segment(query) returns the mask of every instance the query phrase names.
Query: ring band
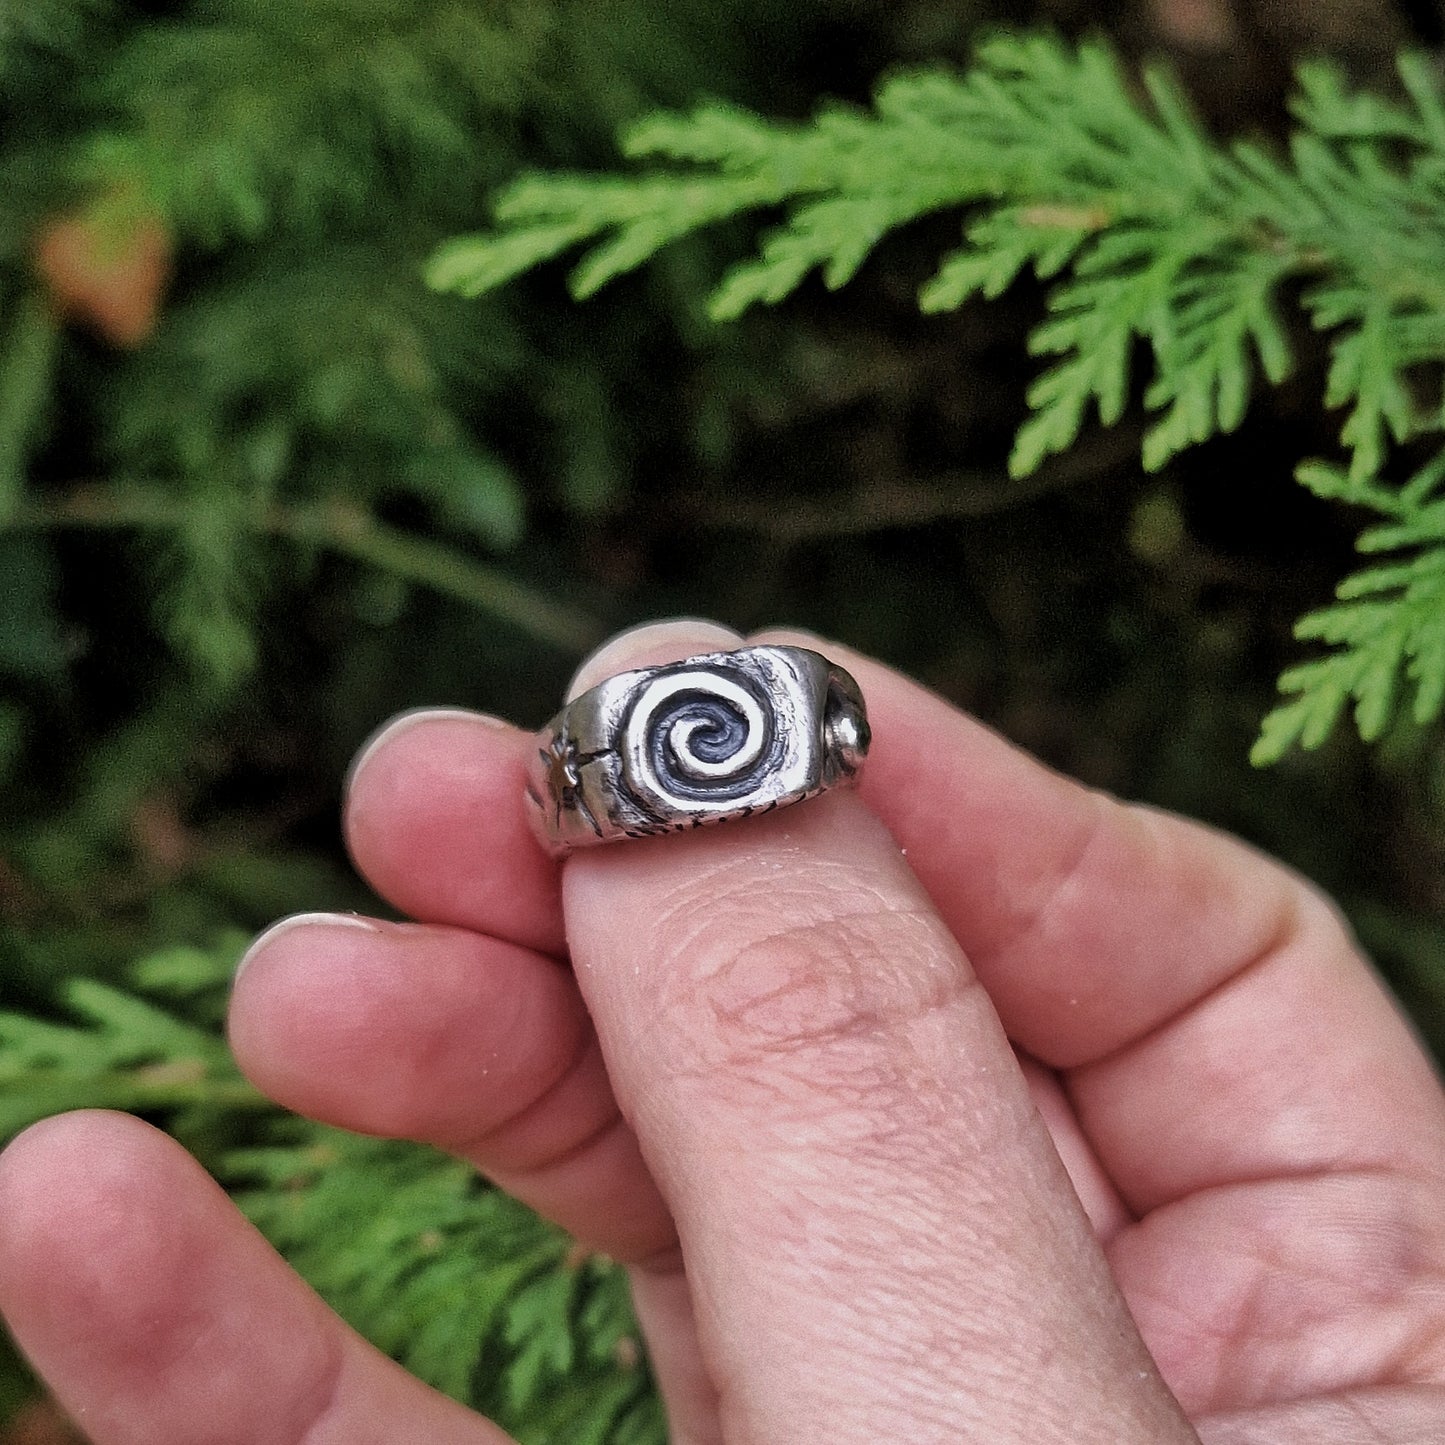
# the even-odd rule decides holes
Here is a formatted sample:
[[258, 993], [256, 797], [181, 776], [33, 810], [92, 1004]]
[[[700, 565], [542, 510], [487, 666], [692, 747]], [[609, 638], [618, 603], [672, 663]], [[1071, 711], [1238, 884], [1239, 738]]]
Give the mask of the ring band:
[[758, 646], [700, 655], [675, 664], [625, 672], [607, 679], [571, 701], [539, 732], [526, 787], [538, 833], [554, 855], [601, 843], [682, 831], [754, 815], [804, 800], [855, 777], [869, 748], [870, 734], [862, 694], [850, 673], [812, 650], [788, 646]]

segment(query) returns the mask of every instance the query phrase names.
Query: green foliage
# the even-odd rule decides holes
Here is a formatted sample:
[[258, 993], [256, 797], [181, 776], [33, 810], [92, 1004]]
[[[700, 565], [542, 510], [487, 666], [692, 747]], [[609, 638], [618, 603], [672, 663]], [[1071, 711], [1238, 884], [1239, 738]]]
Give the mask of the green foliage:
[[7, 6], [0, 24], [0, 81], [6, 80], [10, 72], [23, 75], [38, 56], [72, 57], [83, 51], [99, 22], [109, 17], [112, 0], [28, 0], [28, 4]]
[[89, 978], [69, 979], [62, 992], [62, 1003], [76, 1023], [56, 1023], [20, 1014], [0, 1014], [0, 1134], [8, 1136], [38, 1119], [75, 1107], [109, 1107], [141, 1111], [218, 1100], [243, 1108], [256, 1097], [237, 1079], [222, 1042], [215, 1035], [162, 1011], [146, 1001]]
[[[417, 1145], [353, 1136], [284, 1116], [240, 1078], [218, 1031], [224, 997], [245, 936], [226, 932], [208, 947], [168, 947], [142, 957], [122, 989], [79, 977], [62, 986], [60, 1021], [19, 1013], [0, 1014], [0, 1139], [49, 1114], [76, 1107], [119, 1107], [155, 1117], [203, 1156], [256, 1224], [346, 1320], [424, 1380], [503, 1421], [525, 1445], [569, 1440], [596, 1445], [660, 1445], [666, 1432], [638, 1341], [623, 1271], [600, 1257], [581, 1254], [567, 1236], [480, 1180], [470, 1166]], [[256, 1141], [242, 1146], [225, 1142], [240, 1134]]]
[[[983, 44], [964, 74], [925, 70], [885, 81], [870, 112], [827, 106], [807, 125], [779, 125], [718, 105], [642, 121], [623, 136], [626, 155], [668, 163], [637, 177], [535, 175], [512, 184], [497, 204], [498, 232], [452, 240], [434, 255], [428, 276], [436, 287], [475, 297], [583, 242], [597, 242], [571, 275], [574, 295], [586, 296], [679, 238], [729, 217], [785, 205], [788, 220], [765, 235], [757, 259], [735, 266], [712, 293], [711, 314], [721, 319], [791, 294], [814, 269], [830, 289], [848, 282], [883, 235], [933, 211], [967, 208], [965, 245], [946, 256], [919, 298], [925, 312], [956, 308], [974, 295], [998, 296], [1027, 270], [1048, 285], [1048, 316], [1032, 333], [1029, 350], [1052, 360], [1029, 390], [1030, 417], [1016, 439], [1010, 468], [1021, 477], [1075, 444], [1092, 409], [1106, 426], [1119, 422], [1132, 396], [1139, 342], [1153, 359], [1141, 400], [1157, 418], [1143, 439], [1143, 465], [1155, 471], [1188, 446], [1240, 426], [1259, 378], [1276, 385], [1291, 374], [1295, 356], [1282, 312], [1296, 297], [1332, 352], [1324, 405], [1341, 411], [1351, 482], [1382, 486], [1392, 445], [1445, 430], [1438, 375], [1445, 339], [1445, 98], [1425, 59], [1406, 55], [1399, 68], [1407, 98], [1398, 102], [1355, 92], [1327, 65], [1302, 66], [1294, 110], [1299, 127], [1284, 158], [1250, 141], [1219, 147], [1196, 122], [1180, 90], [1159, 69], [1144, 72], [1145, 102], [1106, 46], [1005, 35]], [[1350, 695], [1365, 736], [1376, 736], [1389, 718], [1396, 672], [1405, 665], [1418, 682], [1413, 717], [1433, 720], [1445, 696], [1434, 680], [1445, 624], [1427, 553], [1410, 574], [1371, 572], [1346, 584], [1345, 599], [1372, 598], [1306, 618], [1299, 635], [1344, 646], [1342, 654], [1286, 673], [1282, 686], [1299, 696], [1269, 719], [1254, 757], [1271, 762], [1294, 740], [1317, 747]], [[1422, 545], [1430, 536], [1412, 520], [1415, 494], [1405, 488], [1398, 527], [1366, 535], [1363, 547]]]
[[298, 1141], [232, 1153], [227, 1174], [244, 1184], [237, 1201], [339, 1312], [420, 1377], [457, 1399], [476, 1404], [513, 1430], [525, 1445], [564, 1440], [640, 1445], [665, 1438], [640, 1354], [623, 1272], [603, 1259], [578, 1254], [566, 1237], [510, 1198], [481, 1184], [470, 1167], [416, 1147], [297, 1126]]
[[[477, 211], [483, 187], [514, 169], [539, 131], [558, 155], [576, 151], [685, 75], [687, 26], [714, 23], [682, 16], [674, 44], [632, 56], [624, 42], [649, 21], [646, 0], [610, 7], [475, 4], [470, 0], [208, 0], [155, 17], [95, 0], [27, 0], [0, 19], [0, 74], [16, 72], [0, 106], [0, 525], [36, 533], [101, 528], [145, 534], [131, 555], [159, 630], [203, 691], [224, 698], [254, 672], [266, 603], [314, 576], [317, 551], [352, 560], [356, 609], [367, 609], [381, 573], [401, 588], [457, 595], [530, 640], [571, 653], [597, 639], [598, 626], [485, 560], [514, 550], [536, 505], [496, 438], [495, 418], [524, 427], [517, 401], [561, 393], [575, 369], [555, 325], [524, 325], [501, 303], [482, 316], [417, 284], [430, 248]], [[576, 407], [571, 437], [547, 461], [562, 488], [584, 469], [592, 495], [605, 500], [626, 470], [610, 453], [608, 428]], [[57, 291], [66, 311], [115, 341], [96, 299], [117, 294], [141, 318], [153, 311], [154, 334], [101, 357], [61, 335], [45, 286]], [[36, 255], [48, 227], [64, 217], [88, 231], [95, 255], [83, 263], [70, 254], [58, 279]], [[155, 275], [126, 273], [126, 260], [144, 253]], [[76, 471], [75, 438], [97, 472]], [[66, 396], [66, 432], [57, 431], [56, 396]], [[161, 507], [136, 508], [137, 488]]]
[[484, 157], [489, 117], [512, 110], [536, 62], [534, 39], [492, 19], [485, 8], [449, 0], [376, 0], [278, 5], [266, 0], [215, 0], [177, 24], [138, 27], [126, 40], [109, 66], [99, 91], [117, 120], [79, 146], [79, 174], [96, 189], [133, 189], [177, 226], [213, 246], [233, 236], [255, 237], [282, 226], [306, 235], [329, 219], [362, 220], [381, 194], [397, 191], [420, 204], [453, 166], [475, 167]]
[[111, 391], [106, 433], [115, 473], [166, 486], [170, 527], [159, 538], [166, 582], [155, 594], [158, 619], [178, 651], [223, 686], [245, 676], [254, 661], [251, 606], [268, 569], [254, 537], [282, 499], [328, 501], [345, 490], [347, 510], [366, 515], [404, 497], [421, 503], [460, 541], [492, 551], [514, 546], [522, 528], [522, 498], [507, 465], [479, 448], [461, 412], [472, 398], [504, 383], [516, 360], [516, 341], [500, 318], [485, 338], [408, 279], [416, 257], [401, 240], [377, 238], [316, 259], [273, 247], [262, 271], [234, 271], [228, 281], [174, 307], [163, 333], [128, 366]]
[[1433, 459], [1403, 488], [1393, 490], [1320, 463], [1301, 467], [1300, 479], [1320, 496], [1349, 500], [1376, 510], [1390, 520], [1363, 532], [1357, 542], [1361, 552], [1402, 554], [1388, 562], [1352, 574], [1337, 587], [1338, 604], [1306, 615], [1297, 625], [1296, 636], [1335, 647], [1328, 656], [1290, 669], [1281, 678], [1281, 690], [1295, 695], [1267, 716], [1253, 755], [1260, 762], [1272, 762], [1294, 743], [1317, 747], [1332, 731], [1342, 711], [1352, 703], [1358, 731], [1367, 741], [1379, 738], [1394, 717], [1403, 678], [1414, 686], [1409, 715], [1421, 726], [1436, 718], [1445, 704], [1445, 501], [1438, 495], [1445, 468], [1445, 454]]

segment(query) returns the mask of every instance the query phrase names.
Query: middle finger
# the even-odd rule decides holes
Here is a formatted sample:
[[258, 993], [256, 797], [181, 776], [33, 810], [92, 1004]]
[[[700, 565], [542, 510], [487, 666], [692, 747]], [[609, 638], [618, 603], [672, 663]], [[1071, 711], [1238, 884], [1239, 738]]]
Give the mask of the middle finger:
[[589, 1018], [568, 969], [534, 950], [452, 927], [390, 924], [338, 915], [304, 915], [275, 926], [256, 941], [237, 973], [228, 1024], [232, 1047], [240, 1067], [269, 1097], [307, 1117], [367, 1134], [430, 1142], [465, 1158], [496, 1183], [589, 1244], [629, 1263], [666, 1257], [676, 1242], [672, 1222], [614, 1099]]

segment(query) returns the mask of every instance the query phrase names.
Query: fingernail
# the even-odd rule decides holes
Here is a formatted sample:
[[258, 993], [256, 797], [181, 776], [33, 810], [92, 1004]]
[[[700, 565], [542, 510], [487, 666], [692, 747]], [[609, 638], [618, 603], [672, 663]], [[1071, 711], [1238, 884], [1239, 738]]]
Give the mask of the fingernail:
[[279, 936], [299, 926], [330, 928], [353, 928], [371, 932], [379, 932], [379, 925], [371, 919], [355, 914], [324, 912], [305, 912], [283, 918], [261, 932], [252, 942], [236, 965], [233, 976], [233, 983], [256, 957]]
[[783, 624], [769, 627], [752, 633], [747, 640], [751, 643], [779, 643], [804, 647], [827, 654], [839, 645], [834, 640], [826, 638], [808, 628]]
[[567, 690], [569, 701], [606, 678], [631, 669], [677, 661], [699, 653], [734, 649], [744, 641], [743, 634], [707, 619], [681, 618], [642, 624], [618, 634], [598, 648], [582, 663]]
[[467, 721], [498, 729], [504, 729], [513, 726], [505, 720], [488, 714], [461, 708], [420, 707], [397, 714], [380, 725], [360, 746], [347, 771], [343, 785], [343, 799], [349, 795], [358, 777], [369, 759], [397, 736], [417, 726], [438, 721]]

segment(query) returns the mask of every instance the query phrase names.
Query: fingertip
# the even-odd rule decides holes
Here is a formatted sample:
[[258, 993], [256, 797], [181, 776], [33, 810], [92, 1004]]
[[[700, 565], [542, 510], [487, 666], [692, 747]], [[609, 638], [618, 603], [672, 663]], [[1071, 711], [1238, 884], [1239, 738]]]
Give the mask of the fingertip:
[[239, 1069], [254, 1085], [287, 1107], [311, 1114], [309, 1091], [321, 1087], [337, 1093], [365, 1054], [386, 1049], [388, 1020], [397, 1018], [398, 1001], [388, 983], [384, 965], [398, 950], [380, 937], [384, 932], [404, 936], [405, 926], [385, 925], [347, 915], [301, 914], [280, 921], [257, 938], [238, 967], [226, 1023], [228, 1041]]
[[255, 938], [236, 965], [233, 976], [233, 986], [260, 956], [271, 949], [280, 938], [301, 929], [317, 930], [317, 937], [324, 937], [324, 930], [358, 930], [375, 934], [383, 926], [377, 921], [358, 914], [309, 911], [287, 916], [270, 925]]
[[477, 1139], [542, 1095], [578, 1054], [590, 1029], [570, 974], [546, 955], [462, 929], [415, 925], [385, 925], [370, 931], [295, 928], [279, 931], [232, 1000], [227, 1029], [236, 1063], [257, 1088], [284, 1106], [308, 1117], [368, 1134], [419, 1139], [448, 1146], [458, 1139]]
[[0, 1236], [29, 1207], [38, 1193], [50, 1193], [57, 1177], [66, 1181], [65, 1198], [72, 1199], [89, 1187], [99, 1173], [112, 1173], [117, 1163], [124, 1164], [127, 1156], [167, 1137], [135, 1116], [114, 1110], [88, 1109], [64, 1112], [41, 1119], [19, 1132], [0, 1152]]
[[456, 1404], [425, 1388], [344, 1328], [242, 1217], [214, 1180], [172, 1139], [129, 1115], [87, 1110], [50, 1119], [24, 1132], [0, 1158], [0, 1298], [11, 1334], [61, 1406], [94, 1440], [111, 1442], [411, 1439], [502, 1445], [504, 1436]]
[[809, 629], [783, 624], [762, 629], [749, 634], [746, 640], [749, 645], [799, 646], [830, 655], [844, 646]]
[[535, 744], [527, 733], [482, 715], [447, 709], [404, 714], [377, 735], [354, 767], [344, 809], [343, 834], [357, 870], [398, 910], [422, 921], [471, 928], [558, 954], [565, 948], [557, 892], [557, 868], [533, 837], [524, 792], [525, 759]]
[[599, 647], [583, 661], [568, 687], [566, 696], [569, 701], [607, 678], [628, 670], [679, 661], [702, 652], [733, 650], [745, 641], [742, 634], [721, 624], [705, 619], [686, 617], [641, 624], [617, 634]]
[[50, 1117], [26, 1128], [0, 1155], [0, 1302], [9, 1323], [23, 1339], [48, 1339], [53, 1330], [96, 1340], [112, 1334], [117, 1319], [130, 1322], [149, 1296], [164, 1292], [166, 1251], [156, 1230], [140, 1222], [168, 1216], [173, 1207], [179, 1146], [145, 1121], [117, 1111], [81, 1110]]
[[415, 728], [442, 723], [458, 723], [483, 727], [495, 730], [511, 730], [513, 725], [498, 717], [468, 709], [449, 707], [417, 707], [397, 714], [384, 721], [364, 740], [351, 761], [344, 780], [342, 795], [344, 800], [349, 800], [355, 784], [369, 762], [398, 738]]

